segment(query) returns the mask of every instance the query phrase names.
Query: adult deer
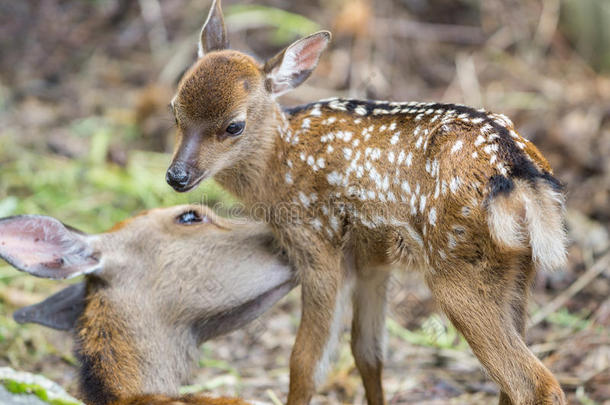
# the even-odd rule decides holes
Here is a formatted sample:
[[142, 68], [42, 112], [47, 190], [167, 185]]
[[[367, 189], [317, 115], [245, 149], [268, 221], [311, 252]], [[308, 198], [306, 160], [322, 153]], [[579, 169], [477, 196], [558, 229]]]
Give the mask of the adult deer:
[[353, 297], [352, 351], [363, 380], [369, 405], [383, 404], [382, 375], [386, 297], [384, 291], [391, 267], [420, 270], [442, 309], [461, 332], [493, 380], [500, 384], [502, 404], [565, 404], [565, 399], [557, 380], [526, 346], [523, 339], [528, 289], [536, 269], [554, 269], [565, 262], [565, 234], [562, 224], [563, 197], [549, 165], [534, 145], [519, 135], [505, 116], [454, 104], [331, 99], [283, 110], [275, 98], [301, 84], [312, 73], [331, 36], [325, 30], [300, 39], [262, 65], [244, 53], [230, 49], [219, 0], [215, 0], [201, 32], [198, 60], [183, 77], [171, 105], [176, 118], [178, 138], [173, 160], [167, 172], [167, 181], [176, 191], [188, 191], [210, 176], [256, 211], [263, 207], [275, 234], [298, 273], [302, 286], [302, 318], [290, 362], [289, 405], [307, 405], [322, 379], [337, 338], [341, 309], [339, 297], [344, 289], [347, 271], [356, 275]]
[[198, 354], [198, 346], [204, 341], [243, 326], [261, 314], [291, 290], [294, 285], [293, 273], [277, 250], [270, 230], [262, 223], [224, 220], [204, 206], [179, 206], [150, 211], [119, 224], [108, 232], [96, 235], [85, 235], [50, 217], [38, 216], [19, 216], [0, 220], [0, 256], [18, 269], [40, 277], [60, 279], [86, 274], [85, 281], [68, 287], [38, 304], [18, 310], [14, 316], [19, 323], [33, 322], [61, 330], [73, 330], [80, 367], [80, 389], [85, 403], [93, 405], [175, 405], [182, 404], [205, 405], [248, 405], [245, 401], [235, 398], [212, 398], [201, 396], [172, 397], [190, 375]]

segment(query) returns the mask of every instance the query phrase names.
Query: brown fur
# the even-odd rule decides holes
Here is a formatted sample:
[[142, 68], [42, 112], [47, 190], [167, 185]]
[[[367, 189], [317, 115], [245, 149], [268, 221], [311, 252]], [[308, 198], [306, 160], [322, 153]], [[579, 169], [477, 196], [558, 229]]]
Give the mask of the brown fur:
[[[177, 393], [178, 385], [187, 379], [196, 355], [197, 344], [219, 334], [241, 327], [274, 302], [255, 304], [250, 315], [239, 308], [268, 291], [290, 274], [276, 253], [269, 230], [262, 224], [245, 221], [231, 221], [220, 217], [205, 206], [181, 206], [151, 210], [124, 221], [110, 231], [96, 236], [95, 244], [106, 266], [99, 275], [90, 276], [87, 281], [87, 296], [85, 309], [76, 326], [77, 355], [81, 363], [81, 391], [86, 402], [94, 405], [117, 404], [145, 404], [246, 405], [244, 400], [232, 398], [213, 399], [205, 396], [190, 396], [176, 397], [140, 394], [153, 392]], [[184, 212], [197, 212], [202, 221], [191, 225], [182, 225], [176, 220]], [[289, 291], [292, 286], [286, 286], [276, 300]], [[244, 289], [248, 290], [249, 297], [243, 295]], [[240, 274], [240, 280], [231, 279]]]
[[[364, 382], [369, 404], [384, 404], [381, 386], [383, 317], [385, 313], [385, 296], [366, 295], [371, 284], [383, 286], [388, 265], [421, 270], [444, 311], [466, 338], [479, 359], [503, 390], [502, 401], [528, 405], [566, 402], [557, 381], [526, 347], [522, 337], [527, 287], [535, 267], [550, 268], [560, 266], [565, 259], [564, 234], [561, 224], [562, 201], [548, 164], [537, 149], [515, 131], [511, 122], [504, 116], [462, 106], [431, 103], [400, 103], [333, 99], [283, 111], [271, 93], [294, 81], [293, 87], [311, 72], [329, 34], [318, 33], [297, 42], [262, 67], [236, 51], [211, 52], [203, 56], [183, 81], [174, 99], [178, 120], [189, 124], [181, 125], [173, 163], [187, 162], [192, 180], [211, 176], [246, 203], [254, 216], [264, 214], [298, 272], [302, 286], [302, 317], [290, 363], [289, 405], [309, 404], [336, 334], [333, 329], [340, 310], [337, 303], [347, 276], [356, 274], [353, 352]], [[246, 111], [246, 129], [240, 136], [228, 138], [219, 135], [218, 122], [229, 123], [232, 115]], [[240, 94], [237, 79], [250, 72], [250, 94]], [[216, 70], [218, 57], [223, 59], [223, 71]], [[208, 89], [212, 81], [219, 92], [212, 94]]]
[[141, 383], [140, 367], [143, 361], [134, 343], [128, 323], [112, 305], [102, 290], [98, 290], [99, 280], [91, 279], [88, 286], [88, 295], [85, 309], [77, 325], [76, 337], [77, 347], [76, 352], [82, 364], [81, 369], [81, 393], [87, 403], [102, 404], [140, 389]]
[[[20, 270], [55, 278], [88, 273], [83, 284], [73, 285], [31, 307], [19, 310], [14, 316], [19, 323], [33, 322], [63, 330], [74, 330], [77, 357], [81, 365], [79, 387], [84, 401], [89, 405], [128, 404], [190, 404], [229, 405], [247, 404], [240, 399], [191, 396], [177, 397], [180, 385], [186, 383], [199, 355], [198, 346], [206, 340], [242, 327], [257, 317], [296, 286], [293, 272], [278, 249], [267, 225], [242, 219], [232, 220], [219, 217], [209, 208], [198, 204], [151, 210], [122, 222], [110, 231], [96, 235], [87, 235], [64, 225], [55, 219], [36, 215], [0, 219], [0, 257], [13, 259], [12, 264]], [[62, 257], [49, 268], [47, 257]], [[91, 255], [96, 258], [94, 270], [89, 269]]]

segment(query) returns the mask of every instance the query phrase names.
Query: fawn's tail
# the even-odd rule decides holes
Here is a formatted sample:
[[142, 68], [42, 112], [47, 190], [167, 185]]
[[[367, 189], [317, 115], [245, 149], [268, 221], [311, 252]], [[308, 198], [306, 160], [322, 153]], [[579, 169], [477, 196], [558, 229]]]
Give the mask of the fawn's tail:
[[563, 221], [564, 215], [564, 196], [558, 188], [543, 178], [537, 178], [534, 183], [523, 180], [510, 180], [511, 186], [491, 197], [488, 207], [488, 223], [491, 234], [495, 242], [502, 247], [517, 249], [527, 248], [531, 249], [532, 259], [537, 268], [545, 270], [553, 270], [564, 265], [566, 261], [566, 250], [567, 236]]

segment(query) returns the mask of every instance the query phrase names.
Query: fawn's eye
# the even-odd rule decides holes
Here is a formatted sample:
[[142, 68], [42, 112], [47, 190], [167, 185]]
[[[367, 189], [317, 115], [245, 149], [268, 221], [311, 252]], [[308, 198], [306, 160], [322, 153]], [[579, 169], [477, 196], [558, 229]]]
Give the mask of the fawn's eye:
[[178, 224], [185, 225], [191, 225], [205, 222], [209, 222], [209, 220], [204, 219], [208, 217], [203, 218], [198, 212], [194, 211], [188, 211], [181, 214], [177, 217], [176, 216], [176, 221]]
[[245, 126], [245, 122], [243, 121], [239, 121], [241, 122], [234, 122], [228, 125], [226, 129], [226, 132], [231, 135], [234, 136], [241, 134], [243, 131]]

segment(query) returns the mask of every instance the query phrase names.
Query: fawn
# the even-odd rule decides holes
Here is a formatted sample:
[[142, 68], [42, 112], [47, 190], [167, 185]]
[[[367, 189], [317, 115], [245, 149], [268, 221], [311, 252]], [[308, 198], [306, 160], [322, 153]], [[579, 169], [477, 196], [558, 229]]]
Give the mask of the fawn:
[[[549, 164], [535, 146], [518, 134], [506, 116], [454, 104], [331, 99], [283, 110], [275, 98], [302, 83], [311, 74], [330, 39], [330, 33], [324, 30], [297, 41], [263, 64], [242, 52], [230, 50], [219, 0], [214, 0], [201, 33], [198, 59], [181, 80], [171, 106], [177, 122], [177, 144], [166, 178], [176, 191], [192, 190], [203, 179], [212, 177], [258, 214], [262, 210], [302, 283], [302, 317], [290, 362], [289, 405], [307, 405], [322, 379], [337, 338], [341, 309], [339, 297], [349, 288], [353, 295], [352, 350], [370, 405], [385, 403], [381, 381], [384, 343], [385, 289], [391, 268], [419, 269], [444, 312], [467, 340], [478, 359], [501, 389], [500, 404], [565, 404], [565, 397], [553, 374], [525, 347], [524, 334], [528, 289], [537, 268], [552, 269], [565, 263], [565, 236], [562, 221], [563, 199], [559, 182], [553, 178]], [[346, 281], [347, 275], [356, 275], [353, 288]]]
[[202, 396], [171, 397], [189, 376], [201, 342], [241, 327], [264, 312], [294, 287], [293, 273], [282, 254], [277, 249], [268, 226], [250, 221], [240, 222], [223, 219], [204, 206], [179, 206], [150, 211], [119, 224], [108, 232], [96, 235], [85, 235], [52, 218], [43, 216], [19, 216], [0, 220], [0, 256], [18, 269], [40, 277], [60, 279], [86, 274], [85, 281], [70, 286], [38, 304], [18, 310], [13, 316], [19, 323], [32, 322], [61, 330], [73, 330], [80, 367], [80, 390], [85, 403], [93, 405], [163, 404], [226, 405], [247, 405], [240, 399], [223, 398], [213, 399]]

